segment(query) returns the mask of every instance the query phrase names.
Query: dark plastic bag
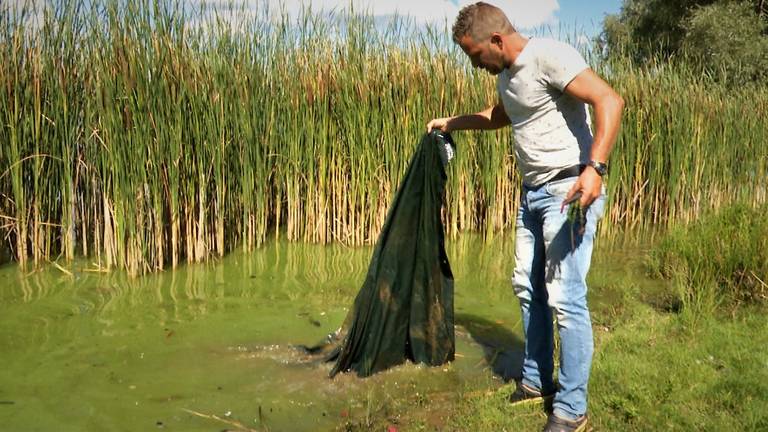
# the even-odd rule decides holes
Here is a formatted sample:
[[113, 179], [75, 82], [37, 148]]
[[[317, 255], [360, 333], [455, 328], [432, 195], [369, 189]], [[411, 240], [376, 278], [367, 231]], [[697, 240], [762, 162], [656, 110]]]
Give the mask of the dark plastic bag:
[[424, 135], [414, 154], [390, 208], [375, 247], [365, 280], [341, 329], [317, 346], [307, 349], [310, 353], [324, 356], [324, 360], [336, 362], [330, 373], [331, 378], [340, 372], [353, 370], [362, 378], [409, 360], [435, 366], [454, 360], [455, 345], [453, 299], [453, 277], [444, 247], [444, 232], [441, 215], [446, 177], [445, 166], [452, 156], [454, 145], [451, 136], [436, 130]]

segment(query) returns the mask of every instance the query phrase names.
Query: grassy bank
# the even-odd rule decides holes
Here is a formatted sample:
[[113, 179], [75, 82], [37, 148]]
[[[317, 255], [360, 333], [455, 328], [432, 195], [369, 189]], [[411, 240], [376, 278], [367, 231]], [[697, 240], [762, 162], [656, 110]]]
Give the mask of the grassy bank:
[[[236, 22], [211, 19], [212, 11], [185, 11], [175, 2], [137, 0], [88, 9], [75, 3], [57, 4], [37, 30], [30, 30], [25, 17], [0, 7], [0, 51], [5, 60], [0, 66], [0, 230], [17, 261], [38, 263], [78, 254], [89, 256], [98, 268], [124, 268], [134, 275], [221, 255], [237, 247], [252, 249], [271, 236], [284, 236], [293, 241], [358, 245], [375, 241], [389, 201], [426, 122], [432, 117], [477, 110], [496, 101], [492, 77], [470, 69], [464, 56], [450, 43], [444, 29], [414, 29], [404, 20], [376, 28], [373, 18], [342, 10], [330, 19], [308, 12], [295, 21], [263, 11], [250, 14], [227, 11], [228, 15], [247, 17]], [[693, 220], [699, 212], [737, 200], [765, 202], [767, 89], [719, 90], [679, 68], [624, 64], [594, 64], [627, 100], [626, 120], [613, 157], [609, 186], [613, 199], [602, 231], [609, 236]], [[508, 129], [494, 133], [456, 133], [459, 151], [450, 173], [445, 218], [449, 235], [478, 230], [489, 236], [512, 227], [519, 192]]]
[[768, 226], [764, 216], [768, 206], [754, 207], [738, 203], [717, 212], [711, 212], [690, 225], [673, 228], [648, 258], [649, 270], [655, 275], [672, 281], [675, 287], [672, 298], [682, 306], [682, 311], [689, 325], [695, 325], [706, 317], [714, 315], [727, 315], [742, 307], [768, 304]]
[[[677, 318], [636, 303], [627, 309], [633, 315], [617, 326], [597, 332], [596, 353], [590, 384], [590, 414], [595, 431], [648, 431], [729, 430], [760, 431], [768, 427], [767, 405], [768, 391], [765, 381], [768, 371], [766, 343], [768, 327], [761, 317], [765, 310], [740, 314], [734, 320], [713, 320], [692, 334], [682, 329]], [[546, 422], [546, 415], [541, 407], [510, 407], [505, 398], [513, 388], [502, 388], [494, 393], [457, 402], [457, 412], [446, 429], [457, 430], [537, 430]]]
[[[652, 431], [729, 430], [760, 431], [768, 427], [768, 387], [765, 383], [768, 376], [768, 324], [764, 321], [765, 306], [748, 305], [722, 313], [700, 316], [696, 326], [691, 326], [690, 317], [683, 309], [670, 308], [669, 300], [677, 291], [674, 281], [647, 277], [647, 254], [642, 252], [627, 256], [617, 246], [599, 246], [590, 281], [590, 300], [595, 341], [595, 353], [590, 382], [589, 410], [593, 431]], [[352, 419], [338, 430], [384, 430], [390, 424], [403, 431], [502, 431], [539, 430], [547, 420], [543, 406], [511, 407], [506, 399], [514, 387], [495, 378], [487, 383], [487, 390], [461, 389], [450, 395], [416, 395], [406, 400], [387, 399], [384, 395], [372, 395], [370, 403], [377, 415]], [[487, 325], [494, 326], [495, 319], [504, 318], [502, 308], [499, 316], [488, 317]], [[517, 304], [506, 304], [504, 308], [514, 308]]]

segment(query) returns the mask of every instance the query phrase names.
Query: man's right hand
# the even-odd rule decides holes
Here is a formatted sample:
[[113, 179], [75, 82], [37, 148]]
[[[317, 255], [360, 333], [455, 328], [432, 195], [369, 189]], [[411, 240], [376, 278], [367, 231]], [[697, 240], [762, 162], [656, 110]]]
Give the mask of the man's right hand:
[[449, 121], [453, 118], [447, 117], [449, 118], [439, 118], [431, 120], [427, 125], [427, 134], [434, 129], [439, 129], [447, 133], [452, 131], [449, 125]]
[[459, 115], [451, 117], [433, 119], [427, 125], [427, 133], [434, 129], [439, 129], [446, 133], [458, 130], [484, 130], [497, 129], [509, 125], [510, 121], [505, 112], [502, 104], [498, 103], [497, 105], [491, 106], [484, 110], [473, 114]]

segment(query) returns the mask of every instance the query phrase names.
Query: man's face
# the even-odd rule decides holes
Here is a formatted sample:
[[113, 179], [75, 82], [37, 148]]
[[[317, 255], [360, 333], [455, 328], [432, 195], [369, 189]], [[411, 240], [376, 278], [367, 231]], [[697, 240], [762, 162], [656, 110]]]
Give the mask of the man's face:
[[473, 67], [483, 69], [493, 75], [497, 75], [503, 71], [505, 67], [503, 61], [501, 48], [497, 45], [492, 43], [491, 37], [481, 41], [475, 41], [470, 35], [465, 35], [459, 40], [459, 45], [471, 60]]

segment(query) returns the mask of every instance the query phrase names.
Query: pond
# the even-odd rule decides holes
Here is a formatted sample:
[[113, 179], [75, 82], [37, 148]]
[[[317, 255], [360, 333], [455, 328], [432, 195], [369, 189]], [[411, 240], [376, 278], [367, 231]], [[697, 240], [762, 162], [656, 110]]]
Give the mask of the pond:
[[82, 259], [67, 266], [70, 275], [51, 265], [26, 275], [13, 264], [0, 267], [0, 423], [8, 431], [95, 431], [176, 430], [180, 431], [261, 430], [331, 430], [348, 422], [363, 423], [372, 415], [396, 418], [409, 414], [386, 412], [389, 398], [407, 398], [417, 404], [430, 404], [432, 420], [440, 425], [440, 399], [448, 403], [461, 392], [483, 392], [500, 386], [518, 371], [522, 345], [519, 309], [509, 281], [514, 262], [512, 238], [502, 237], [487, 243], [477, 236], [466, 235], [446, 245], [454, 272], [457, 334], [456, 361], [443, 367], [431, 368], [408, 363], [364, 380], [347, 373], [328, 380], [330, 365], [303, 362], [293, 345], [315, 343], [340, 326], [364, 278], [372, 249], [293, 244], [277, 241], [250, 253], [235, 252], [207, 264], [189, 265], [132, 280], [121, 272], [96, 273], [91, 262]]

